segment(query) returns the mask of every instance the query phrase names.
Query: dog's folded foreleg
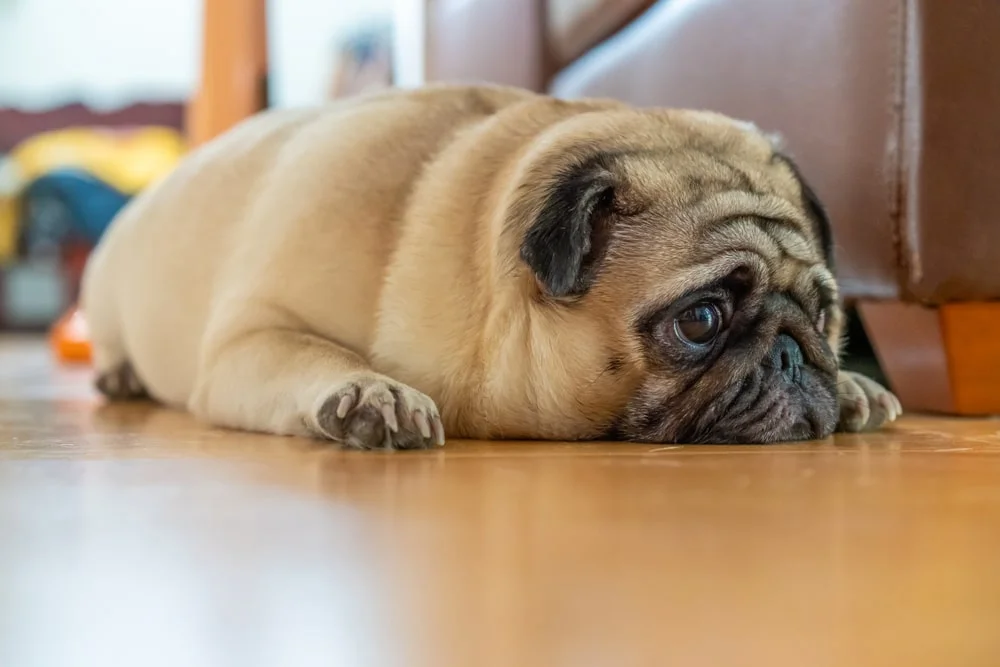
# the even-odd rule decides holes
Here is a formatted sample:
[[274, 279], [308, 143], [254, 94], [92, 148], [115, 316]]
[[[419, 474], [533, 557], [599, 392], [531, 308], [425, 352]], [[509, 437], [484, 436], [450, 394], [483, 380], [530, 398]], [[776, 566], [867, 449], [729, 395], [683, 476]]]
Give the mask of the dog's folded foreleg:
[[189, 409], [203, 420], [222, 426], [266, 432], [316, 436], [330, 439], [354, 448], [413, 449], [444, 443], [444, 433], [438, 410], [432, 399], [412, 388], [373, 371], [361, 356], [319, 336], [290, 329], [266, 328], [229, 334], [203, 355]]

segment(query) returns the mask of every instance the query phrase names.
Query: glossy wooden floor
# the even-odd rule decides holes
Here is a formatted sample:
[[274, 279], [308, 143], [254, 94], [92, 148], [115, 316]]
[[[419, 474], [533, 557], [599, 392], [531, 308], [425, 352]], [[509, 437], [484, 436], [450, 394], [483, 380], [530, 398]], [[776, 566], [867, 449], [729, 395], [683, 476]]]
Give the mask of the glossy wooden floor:
[[350, 453], [302, 440], [229, 433], [202, 428], [183, 415], [146, 406], [103, 408], [89, 391], [86, 371], [54, 369], [39, 343], [0, 342], [0, 665], [13, 667], [116, 666], [580, 667], [601, 666], [1000, 666], [1000, 422], [908, 418], [891, 432], [822, 443], [771, 447], [676, 447], [452, 442], [443, 450], [420, 453]]

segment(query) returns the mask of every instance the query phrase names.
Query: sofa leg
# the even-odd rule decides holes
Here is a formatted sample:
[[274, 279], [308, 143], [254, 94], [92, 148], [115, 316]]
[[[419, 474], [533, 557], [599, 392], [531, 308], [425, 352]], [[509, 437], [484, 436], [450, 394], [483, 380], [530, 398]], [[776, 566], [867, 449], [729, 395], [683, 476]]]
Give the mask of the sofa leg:
[[202, 57], [200, 83], [197, 91], [187, 108], [186, 127], [189, 143], [193, 147], [214, 138], [245, 118], [265, 108], [267, 104], [267, 0], [202, 0]]
[[905, 409], [959, 415], [1000, 415], [1000, 303], [984, 302], [960, 303], [931, 307], [899, 302], [862, 302], [857, 305], [863, 324], [885, 374]]

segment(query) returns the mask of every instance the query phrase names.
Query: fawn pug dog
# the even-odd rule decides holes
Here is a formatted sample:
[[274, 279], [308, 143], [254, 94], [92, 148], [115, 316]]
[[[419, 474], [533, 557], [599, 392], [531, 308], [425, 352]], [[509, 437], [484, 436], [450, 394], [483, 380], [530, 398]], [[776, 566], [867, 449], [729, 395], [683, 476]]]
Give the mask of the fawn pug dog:
[[902, 411], [894, 396], [869, 379], [837, 369], [843, 316], [830, 263], [830, 229], [821, 205], [790, 159], [754, 127], [714, 113], [685, 110], [639, 110], [611, 100], [562, 101], [512, 88], [441, 86], [414, 91], [389, 91], [312, 110], [264, 112], [190, 154], [169, 177], [132, 201], [113, 223], [87, 265], [81, 303], [91, 331], [100, 390], [113, 399], [148, 395], [219, 426], [273, 433], [319, 436], [357, 448], [423, 448], [452, 437], [580, 440], [606, 438], [658, 442], [766, 443], [827, 437], [835, 430], [875, 429]]

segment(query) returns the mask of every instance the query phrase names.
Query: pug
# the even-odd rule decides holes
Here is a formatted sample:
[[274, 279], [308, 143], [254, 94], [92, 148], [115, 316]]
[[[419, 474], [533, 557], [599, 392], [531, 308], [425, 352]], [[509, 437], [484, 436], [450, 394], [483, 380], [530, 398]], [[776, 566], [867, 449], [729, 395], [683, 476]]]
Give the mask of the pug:
[[773, 443], [878, 428], [902, 412], [896, 397], [870, 379], [838, 370], [843, 317], [831, 262], [831, 227], [816, 195], [774, 140], [750, 125], [709, 111], [635, 108], [613, 100], [564, 101], [516, 89], [483, 86], [436, 86], [372, 94], [318, 109], [266, 111], [192, 152], [168, 177], [133, 200], [115, 220], [88, 262], [81, 305], [92, 336], [98, 388], [112, 400], [149, 396], [220, 427], [325, 438], [356, 449], [410, 449], [441, 445], [449, 437], [568, 440], [609, 439], [672, 443]]

